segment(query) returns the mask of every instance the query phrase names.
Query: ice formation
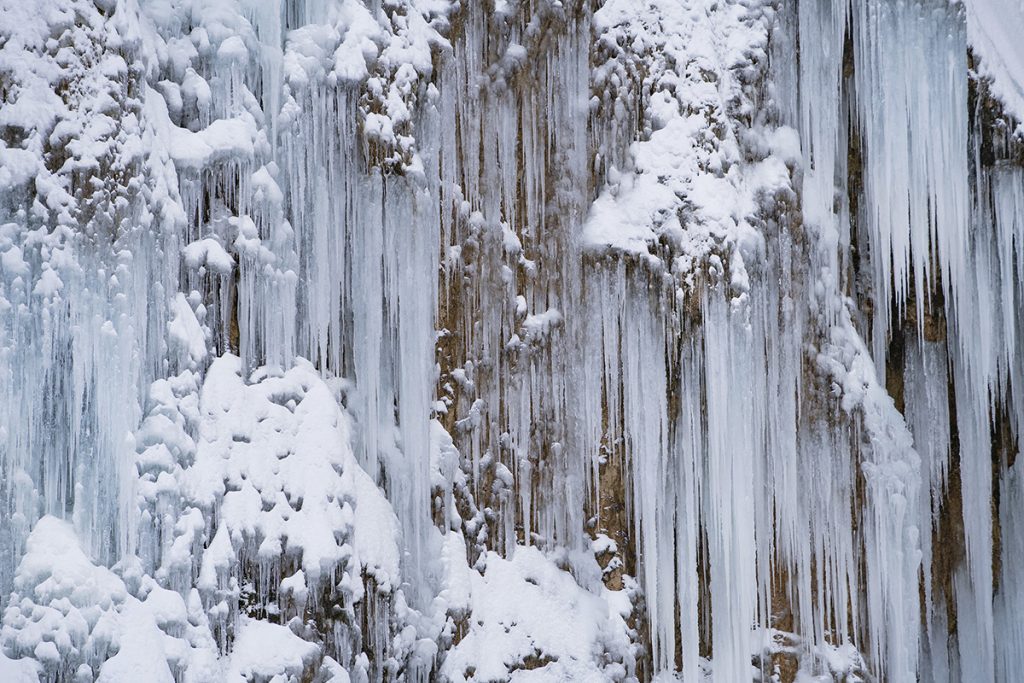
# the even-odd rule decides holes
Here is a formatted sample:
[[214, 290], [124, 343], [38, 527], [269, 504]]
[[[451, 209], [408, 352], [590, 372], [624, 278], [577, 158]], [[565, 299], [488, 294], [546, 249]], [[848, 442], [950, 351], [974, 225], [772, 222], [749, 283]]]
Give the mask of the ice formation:
[[1024, 7], [1007, 0], [0, 0], [0, 680], [66, 682], [644, 680], [720, 681], [1014, 681], [1024, 649], [1024, 473], [1017, 457], [1024, 420], [1024, 154]]

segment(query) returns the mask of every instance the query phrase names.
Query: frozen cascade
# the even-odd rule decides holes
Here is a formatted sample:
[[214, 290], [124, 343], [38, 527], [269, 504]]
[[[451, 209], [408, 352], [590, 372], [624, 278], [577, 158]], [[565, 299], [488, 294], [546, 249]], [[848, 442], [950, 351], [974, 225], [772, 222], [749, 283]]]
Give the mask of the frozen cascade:
[[[922, 537], [925, 603], [930, 659], [923, 667], [924, 677], [958, 680], [960, 662], [967, 662], [982, 681], [994, 679], [993, 570], [993, 461], [997, 462], [991, 432], [1005, 409], [1013, 416], [1016, 334], [1020, 323], [1018, 255], [1013, 251], [1020, 242], [1014, 201], [1019, 194], [1019, 171], [1010, 160], [1015, 143], [1003, 122], [986, 129], [985, 80], [969, 96], [968, 80], [956, 76], [966, 70], [965, 10], [952, 3], [854, 3], [851, 20], [853, 79], [845, 87], [861, 138], [847, 153], [857, 160], [863, 195], [857, 197], [857, 237], [875, 270], [868, 281], [850, 284], [870, 297], [870, 328], [874, 359], [880, 373], [898, 362], [904, 366], [900, 397], [925, 467], [922, 473], [930, 483], [931, 504], [923, 503], [918, 523], [922, 530], [944, 528], [942, 508], [951, 486], [958, 485], [966, 563], [950, 577], [935, 576], [933, 554], [941, 549]], [[945, 604], [948, 599], [956, 600], [958, 652], [947, 654]], [[952, 595], [933, 595], [934, 585], [952, 580]], [[984, 3], [971, 3], [966, 13], [987, 13]], [[949, 481], [950, 457], [959, 457], [953, 466], [958, 482]], [[947, 384], [955, 388], [947, 407]], [[913, 331], [897, 330], [906, 322]], [[954, 425], [955, 441], [946, 425]]]
[[[106, 21], [95, 7], [85, 4], [46, 16], [5, 7], [11, 26], [21, 26], [17, 36], [5, 42], [5, 91], [26, 93], [3, 107], [3, 126], [9, 137], [3, 151], [2, 283], [0, 291], [0, 389], [3, 393], [0, 444], [3, 466], [4, 548], [0, 579], [7, 588], [28, 531], [42, 515], [73, 516], [89, 551], [107, 563], [132, 550], [132, 434], [141, 418], [140, 401], [148, 382], [164, 372], [166, 309], [160, 302], [177, 289], [174, 259], [185, 217], [180, 207], [164, 140], [147, 120], [143, 88], [131, 22], [119, 14]], [[54, 58], [59, 47], [81, 43], [81, 49]], [[51, 90], [50, 82], [64, 78], [63, 97]], [[117, 178], [117, 183], [93, 182], [100, 177]]]
[[71, 0], [0, 1], [0, 680], [49, 681], [655, 680], [1014, 681], [1024, 649], [1024, 478], [1017, 458], [1024, 414], [1024, 188], [1023, 63], [1012, 34], [1024, 12], [1008, 0]]

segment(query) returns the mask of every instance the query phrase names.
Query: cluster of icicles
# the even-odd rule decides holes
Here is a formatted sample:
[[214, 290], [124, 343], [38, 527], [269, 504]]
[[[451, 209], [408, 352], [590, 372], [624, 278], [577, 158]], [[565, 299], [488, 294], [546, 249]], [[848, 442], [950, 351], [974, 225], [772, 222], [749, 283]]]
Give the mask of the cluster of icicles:
[[[710, 657], [715, 681], [750, 680], [752, 627], [771, 627], [788, 610], [804, 670], [828, 673], [821, 648], [853, 643], [875, 677], [895, 681], [1013, 680], [1024, 650], [1024, 478], [1011, 445], [996, 449], [995, 424], [1020, 435], [1024, 418], [1024, 170], [1007, 160], [981, 159], [983, 139], [1008, 156], [1013, 142], [983, 127], [979, 102], [969, 101], [965, 8], [945, 0], [791, 1], [755, 20], [771, 23], [764, 116], [752, 125], [797, 129], [804, 158], [794, 176], [799, 205], [776, 196], [756, 218], [764, 240], [757, 259], [743, 258], [750, 286], [737, 286], [737, 252], [710, 256], [683, 287], [670, 263], [609, 252], [581, 240], [588, 205], [604, 181], [591, 172], [596, 136], [613, 162], [627, 167], [634, 126], [591, 120], [592, 8], [586, 2], [464, 3], [456, 22], [409, 5], [390, 16], [402, 46], [382, 49], [356, 20], [384, 11], [346, 3], [242, 3], [250, 32], [241, 46], [211, 30], [209, 52], [147, 87], [145, 113], [158, 139], [172, 125], [195, 132], [226, 121], [255, 122], [248, 145], [176, 157], [176, 186], [166, 190], [181, 212], [120, 240], [120, 250], [75, 242], [79, 269], [59, 297], [16, 289], [15, 279], [45, 282], [44, 254], [0, 265], [11, 306], [0, 307], [0, 458], [4, 529], [0, 588], [8, 592], [27, 532], [44, 513], [73, 518], [92, 556], [109, 564], [155, 541], [134, 523], [137, 470], [131, 434], [141, 421], [150, 383], [186, 369], [204, 372], [207, 353], [161, 338], [169, 321], [202, 322], [212, 352], [238, 352], [243, 368], [290, 367], [296, 355], [313, 362], [324, 377], [345, 377], [359, 464], [385, 490], [401, 527], [403, 589], [412, 609], [427, 609], [442, 582], [429, 571], [434, 524], [466, 534], [473, 558], [487, 548], [508, 554], [522, 544], [578, 549], [607, 526], [602, 478], [611, 466], [623, 469], [632, 559], [649, 634], [643, 677], [674, 670], [697, 682]], [[431, 419], [443, 422], [463, 457], [473, 517], [461, 518], [431, 468]], [[366, 72], [329, 64], [347, 46], [377, 59]], [[13, 210], [4, 231], [30, 230], [29, 219]], [[943, 544], [963, 549], [940, 569], [936, 560]], [[732, 3], [709, 3], [708, 17], [733, 12]], [[902, 356], [893, 381], [892, 340], [900, 338]], [[640, 93], [620, 107], [649, 105]], [[885, 390], [904, 387], [898, 404]]]

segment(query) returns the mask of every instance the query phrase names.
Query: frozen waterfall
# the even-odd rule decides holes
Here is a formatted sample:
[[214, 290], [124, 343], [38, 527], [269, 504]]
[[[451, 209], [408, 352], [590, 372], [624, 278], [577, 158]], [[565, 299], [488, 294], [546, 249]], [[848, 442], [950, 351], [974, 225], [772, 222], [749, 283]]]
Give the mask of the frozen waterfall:
[[135, 683], [450, 681], [1015, 682], [1024, 652], [1024, 274], [1024, 9], [1019, 0], [0, 0], [0, 682]]

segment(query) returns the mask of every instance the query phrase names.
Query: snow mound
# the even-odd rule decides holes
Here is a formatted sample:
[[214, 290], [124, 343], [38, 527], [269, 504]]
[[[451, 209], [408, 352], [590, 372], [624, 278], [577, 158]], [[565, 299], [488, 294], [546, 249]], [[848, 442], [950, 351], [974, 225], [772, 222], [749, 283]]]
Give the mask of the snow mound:
[[[306, 680], [315, 675], [345, 681], [350, 673], [383, 667], [391, 647], [389, 619], [381, 619], [382, 628], [363, 630], [362, 609], [387, 612], [401, 595], [397, 519], [383, 493], [357, 464], [352, 451], [350, 418], [312, 364], [302, 360], [288, 371], [257, 370], [245, 376], [239, 358], [228, 354], [214, 360], [203, 379], [191, 369], [152, 385], [147, 416], [136, 433], [139, 512], [139, 557], [127, 556], [111, 569], [96, 563], [83, 548], [71, 523], [49, 516], [41, 518], [28, 538], [0, 635], [5, 655], [0, 668], [12, 680], [39, 675], [45, 680], [147, 681]], [[311, 627], [329, 605], [331, 646]], [[191, 310], [180, 300], [181, 316]]]
[[[618, 0], [606, 3], [594, 15], [599, 53], [605, 58], [594, 70], [595, 97], [591, 105], [613, 120], [625, 119], [629, 110], [637, 109], [639, 134], [623, 159], [607, 158], [606, 186], [591, 207], [584, 229], [585, 246], [592, 252], [612, 251], [673, 258], [676, 269], [692, 274], [711, 253], [729, 254], [736, 277], [743, 279], [742, 257], [762, 243], [756, 223], [762, 196], [790, 192], [789, 167], [799, 155], [799, 143], [791, 128], [757, 131], [750, 123], [751, 96], [745, 91], [766, 66], [767, 29], [756, 11], [728, 3], [672, 2], [649, 0], [639, 12], [634, 1]], [[628, 83], [644, 74], [646, 94], [629, 91]]]
[[11, 677], [3, 680], [90, 681], [95, 680], [113, 683], [136, 680], [170, 683], [175, 680], [170, 667], [174, 652], [185, 654], [190, 645], [171, 634], [171, 622], [158, 623], [149, 601], [143, 602], [130, 594], [124, 580], [111, 570], [93, 563], [85, 553], [71, 524], [51, 516], [40, 518], [28, 538], [26, 554], [19, 565], [9, 606], [5, 611], [0, 636], [6, 656], [14, 658], [0, 663], [0, 672]]
[[528, 677], [532, 680], [617, 680], [625, 677], [627, 669], [620, 663], [630, 648], [625, 618], [630, 606], [623, 594], [605, 590], [598, 580], [595, 592], [588, 591], [568, 572], [563, 570], [534, 546], [518, 546], [508, 560], [493, 552], [486, 553], [484, 573], [470, 572], [470, 591], [471, 611], [467, 633], [448, 654], [441, 673], [451, 681], [519, 680]]
[[233, 683], [237, 681], [270, 680], [280, 676], [286, 679], [307, 679], [319, 657], [319, 647], [302, 639], [283, 626], [243, 617], [238, 627], [234, 649], [230, 659], [230, 666], [226, 681]]
[[304, 617], [324, 601], [338, 601], [349, 608], [364, 598], [364, 576], [384, 595], [400, 586], [397, 520], [386, 498], [353, 458], [351, 421], [311, 363], [301, 360], [287, 372], [259, 369], [245, 377], [239, 357], [225, 354], [211, 364], [200, 389], [190, 372], [153, 385], [150, 411], [139, 432], [139, 465], [143, 520], [140, 546], [156, 577], [181, 593], [197, 587], [216, 630], [226, 633], [243, 609], [243, 603], [253, 598], [279, 618]]

